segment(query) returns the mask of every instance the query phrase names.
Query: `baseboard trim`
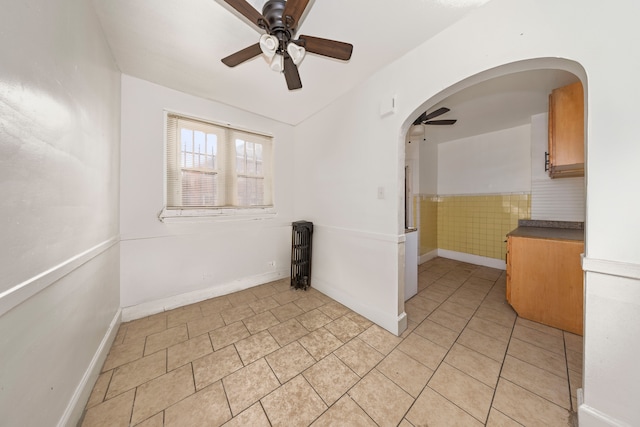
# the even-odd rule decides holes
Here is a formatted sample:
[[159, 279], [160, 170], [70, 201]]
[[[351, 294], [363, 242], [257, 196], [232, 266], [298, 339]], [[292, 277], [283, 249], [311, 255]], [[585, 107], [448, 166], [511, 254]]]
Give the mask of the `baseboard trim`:
[[438, 256], [459, 261], [488, 267], [497, 269], [506, 270], [506, 265], [505, 261], [498, 259], [486, 257], [465, 253], [457, 252], [449, 250], [441, 249], [437, 249]]
[[259, 285], [282, 279], [290, 276], [289, 270], [279, 270], [281, 271], [271, 272], [253, 276], [225, 284], [214, 286], [200, 290], [185, 293], [170, 297], [126, 307], [122, 308], [122, 321], [126, 322], [180, 307], [200, 302], [208, 299], [217, 297], [244, 290]]
[[103, 253], [114, 245], [119, 242], [119, 237], [115, 236], [81, 253], [76, 255], [53, 267], [1, 293], [0, 294], [0, 316], [1, 316], [16, 306], [27, 300], [37, 293], [58, 281], [92, 259]]
[[319, 291], [352, 310], [395, 335], [399, 336], [407, 327], [407, 318], [404, 312], [397, 316], [392, 317], [371, 307], [371, 306], [364, 304], [359, 300], [341, 291], [331, 283], [317, 277], [313, 279], [312, 286]]
[[434, 249], [434, 250], [420, 256], [419, 259], [419, 264], [422, 264], [428, 261], [437, 257], [438, 255], [438, 249]]
[[578, 424], [582, 427], [600, 427], [604, 426], [619, 427], [632, 427], [630, 425], [607, 415], [583, 403], [578, 408]]
[[120, 324], [122, 311], [118, 309], [111, 322], [101, 342], [74, 393], [66, 409], [57, 425], [60, 427], [75, 425], [81, 417], [94, 385], [100, 373], [102, 367], [115, 338]]

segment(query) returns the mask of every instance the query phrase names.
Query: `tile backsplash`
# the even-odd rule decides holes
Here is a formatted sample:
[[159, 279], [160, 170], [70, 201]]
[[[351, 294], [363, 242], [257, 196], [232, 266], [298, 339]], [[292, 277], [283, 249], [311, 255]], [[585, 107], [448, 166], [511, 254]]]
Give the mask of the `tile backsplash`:
[[420, 255], [426, 254], [436, 248], [443, 249], [498, 259], [504, 259], [506, 250], [505, 238], [506, 234], [518, 226], [518, 219], [531, 219], [531, 195], [527, 193], [511, 193], [505, 194], [465, 195], [437, 196], [422, 195], [418, 197], [419, 205]]

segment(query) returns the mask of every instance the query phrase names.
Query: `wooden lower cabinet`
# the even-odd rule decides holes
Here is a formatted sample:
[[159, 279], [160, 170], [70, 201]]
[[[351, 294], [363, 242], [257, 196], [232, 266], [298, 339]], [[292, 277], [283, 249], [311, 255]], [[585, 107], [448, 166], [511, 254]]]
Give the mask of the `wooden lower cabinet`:
[[506, 298], [520, 317], [577, 334], [583, 336], [583, 306], [584, 302], [583, 273], [581, 266], [581, 255], [584, 251], [584, 242], [580, 241], [543, 239], [509, 236], [507, 242], [507, 273]]

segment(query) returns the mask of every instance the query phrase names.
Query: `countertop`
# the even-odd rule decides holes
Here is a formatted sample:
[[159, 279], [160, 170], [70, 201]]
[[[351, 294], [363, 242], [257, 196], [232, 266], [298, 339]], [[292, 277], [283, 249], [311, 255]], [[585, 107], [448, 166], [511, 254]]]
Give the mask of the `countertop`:
[[520, 220], [516, 229], [507, 234], [507, 236], [518, 237], [524, 237], [544, 239], [569, 240], [578, 241], [584, 241], [584, 223], [580, 222], [552, 221]]

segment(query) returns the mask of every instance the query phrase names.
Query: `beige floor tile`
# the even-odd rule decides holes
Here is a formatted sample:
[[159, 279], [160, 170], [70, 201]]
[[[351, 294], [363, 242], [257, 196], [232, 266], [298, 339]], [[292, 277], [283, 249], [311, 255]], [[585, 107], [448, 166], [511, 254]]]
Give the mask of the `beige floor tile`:
[[131, 390], [114, 398], [97, 405], [87, 410], [82, 423], [82, 427], [124, 427], [129, 426], [135, 394], [135, 390]]
[[335, 356], [331, 354], [326, 357], [305, 371], [303, 375], [327, 405], [332, 405], [354, 385], [360, 378], [349, 368]]
[[555, 353], [515, 338], [510, 341], [507, 354], [551, 373], [560, 377], [567, 378], [567, 366], [565, 357], [557, 353]]
[[132, 421], [133, 424], [140, 422], [178, 402], [195, 392], [191, 365], [186, 365], [179, 368], [138, 387], [133, 410]]
[[554, 336], [537, 330], [522, 326], [521, 324], [516, 324], [512, 336], [513, 337], [537, 346], [557, 353], [563, 356], [565, 352], [564, 345], [564, 339], [560, 336]]
[[459, 344], [455, 344], [446, 356], [445, 361], [450, 365], [485, 384], [493, 389], [496, 387], [502, 364], [482, 354]]
[[470, 321], [468, 325], [468, 329], [474, 330], [483, 334], [502, 341], [507, 342], [509, 341], [512, 333], [512, 328], [503, 326], [494, 322], [478, 317], [474, 316]]
[[569, 369], [581, 373], [583, 368], [583, 357], [582, 353], [575, 352], [567, 349], [566, 354], [567, 364]]
[[145, 338], [141, 337], [131, 341], [111, 348], [103, 366], [102, 372], [108, 371], [114, 368], [133, 361], [143, 357], [145, 344]]
[[539, 396], [502, 378], [500, 378], [492, 406], [510, 418], [524, 425], [539, 426], [567, 426], [570, 413], [566, 409], [562, 408]]
[[433, 285], [424, 290], [421, 295], [423, 297], [436, 302], [441, 303], [445, 301], [449, 298], [450, 294], [437, 290]]
[[234, 343], [249, 336], [250, 333], [242, 322], [237, 322], [230, 325], [214, 330], [209, 333], [213, 347], [215, 351]]
[[196, 360], [192, 361], [196, 389], [200, 390], [213, 383], [242, 368], [243, 365], [237, 352], [234, 346], [229, 346]]
[[477, 309], [481, 304], [483, 300], [483, 296], [479, 295], [474, 292], [469, 292], [464, 290], [462, 291], [458, 291], [451, 296], [447, 301], [451, 301], [471, 309]]
[[415, 426], [444, 427], [481, 427], [483, 424], [457, 406], [428, 387], [427, 386], [415, 402], [405, 418]]
[[232, 305], [226, 296], [223, 296], [204, 301], [199, 304], [202, 312], [203, 316], [209, 316], [215, 314], [219, 314], [223, 311], [233, 307]]
[[485, 423], [490, 409], [494, 391], [492, 388], [446, 363], [443, 363], [435, 372], [428, 384], [430, 388], [442, 395], [444, 397], [470, 414], [480, 422]]
[[247, 303], [242, 305], [232, 307], [221, 312], [220, 314], [226, 324], [229, 325], [250, 317], [254, 316], [256, 314]]
[[323, 327], [312, 332], [299, 339], [300, 344], [318, 361], [326, 356], [344, 344], [336, 337]]
[[[411, 396], [375, 369], [368, 374], [348, 392], [349, 397], [355, 401], [377, 424], [385, 426], [397, 425], [402, 419], [414, 400]], [[393, 405], [388, 404], [393, 401]]]
[[[424, 296], [424, 293], [419, 293], [407, 302], [413, 305], [414, 303], [417, 308], [430, 313], [434, 311], [440, 304], [440, 302], [437, 302]], [[429, 292], [428, 290], [424, 292]]]
[[286, 289], [283, 290], [272, 295], [272, 296], [279, 304], [284, 305], [294, 301], [304, 296], [302, 291], [297, 291], [294, 289], [289, 288], [289, 285], [287, 285]]
[[334, 320], [351, 312], [349, 309], [336, 301], [332, 301], [318, 308], [322, 311], [322, 312]]
[[569, 371], [569, 375], [571, 395], [573, 398], [577, 398], [577, 389], [581, 388], [583, 387], [582, 382], [582, 375], [581, 373], [570, 370]]
[[466, 328], [461, 334], [456, 343], [458, 343], [485, 355], [501, 363], [502, 363], [507, 349], [508, 343], [488, 336], [476, 331]]
[[347, 318], [348, 317], [357, 324], [364, 330], [368, 329], [373, 323], [369, 320], [357, 313], [353, 312], [346, 314]]
[[259, 360], [231, 374], [223, 379], [223, 383], [232, 413], [235, 416], [280, 386], [278, 381], [273, 372], [264, 359]]
[[105, 397], [107, 400], [126, 391], [136, 387], [141, 384], [145, 383], [166, 373], [166, 351], [160, 351], [151, 355], [121, 366], [115, 369]]
[[295, 319], [292, 319], [267, 329], [276, 340], [280, 346], [284, 346], [289, 343], [294, 341], [304, 336], [310, 332]]
[[268, 363], [276, 375], [280, 383], [285, 383], [315, 363], [315, 359], [302, 347], [299, 342], [295, 341], [268, 355], [266, 359]]
[[194, 338], [199, 335], [204, 334], [219, 328], [225, 326], [225, 324], [221, 316], [216, 313], [187, 322], [187, 326], [189, 338]]
[[295, 300], [294, 303], [305, 312], [313, 310], [325, 304], [325, 302], [313, 296], [308, 296]]
[[277, 290], [273, 287], [271, 283], [266, 283], [268, 284], [261, 285], [254, 287], [250, 288], [252, 293], [259, 299], [262, 299], [270, 296], [277, 292]]
[[191, 305], [175, 309], [167, 312], [167, 327], [168, 329], [176, 327], [176, 326], [185, 324], [189, 321], [198, 319], [203, 316], [199, 303]]
[[179, 343], [188, 340], [188, 333], [186, 323], [155, 334], [149, 335], [146, 340], [144, 355], [146, 356], [158, 351]]
[[398, 425], [398, 427], [414, 427], [410, 422], [406, 420], [406, 418], [405, 417]]
[[443, 359], [447, 352], [446, 348], [440, 346], [433, 342], [428, 340], [413, 332], [398, 346], [398, 349], [402, 351], [427, 367], [433, 370], [435, 370]]
[[439, 324], [448, 328], [456, 332], [461, 332], [465, 327], [468, 321], [467, 319], [460, 317], [443, 310], [441, 307], [429, 315], [429, 320]]
[[212, 345], [208, 334], [204, 334], [189, 340], [173, 346], [167, 349], [167, 371], [173, 370], [190, 362], [213, 352]]
[[439, 324], [431, 321], [427, 319], [415, 328], [414, 332], [419, 335], [447, 349], [451, 347], [456, 340], [459, 334], [458, 333]]
[[354, 322], [347, 316], [343, 316], [324, 326], [326, 329], [343, 342], [347, 342], [361, 333], [365, 330], [356, 323]]
[[165, 411], [164, 427], [201, 426], [219, 426], [231, 419], [231, 413], [228, 405], [223, 387], [221, 382], [217, 382], [169, 407]]
[[416, 323], [422, 322], [425, 318], [426, 319], [431, 312], [427, 310], [421, 309], [412, 304], [405, 304], [405, 312], [407, 316], [408, 321]]
[[440, 307], [440, 309], [444, 310], [450, 313], [468, 320], [473, 316], [476, 311], [475, 309], [467, 307], [458, 303], [447, 300]]
[[270, 310], [273, 315], [281, 322], [285, 321], [305, 313], [304, 311], [293, 302], [285, 304]]
[[291, 282], [290, 278], [284, 278], [277, 281], [271, 282], [271, 286], [273, 287], [276, 292], [274, 293], [280, 293], [285, 291], [289, 291], [293, 293], [298, 292], [303, 293], [306, 291], [298, 291], [291, 287]]
[[143, 338], [149, 335], [161, 332], [167, 329], [167, 317], [165, 313], [160, 313], [160, 314], [132, 321], [125, 324], [126, 328], [126, 334], [123, 341], [123, 345], [139, 338]]
[[357, 374], [361, 377], [363, 377], [385, 357], [382, 354], [366, 343], [359, 338], [355, 338], [334, 352], [335, 355], [339, 358]]
[[562, 378], [508, 355], [505, 359], [501, 374], [502, 377], [517, 385], [526, 389], [566, 409], [570, 409], [570, 394], [568, 382], [567, 378]]
[[249, 289], [237, 292], [227, 295], [228, 300], [234, 307], [238, 307], [247, 305], [257, 299], [256, 295]]
[[583, 341], [583, 337], [569, 332], [563, 331], [566, 349], [582, 354], [584, 345]]
[[522, 425], [494, 408], [493, 407], [490, 411], [486, 426], [489, 427], [518, 427]]
[[471, 273], [472, 278], [479, 278], [487, 280], [492, 283], [496, 281], [500, 276], [502, 274], [502, 270], [492, 268], [488, 267], [480, 267]]
[[235, 343], [236, 348], [244, 365], [247, 365], [281, 348], [268, 331], [263, 331]]
[[533, 329], [547, 334], [559, 337], [563, 337], [563, 331], [559, 329], [555, 328], [539, 323], [528, 320], [518, 316], [517, 321], [516, 321], [518, 325]]
[[337, 427], [341, 426], [360, 427], [376, 427], [377, 425], [349, 396], [345, 395], [316, 420], [312, 425], [314, 427]]
[[374, 324], [359, 335], [359, 338], [382, 354], [385, 355], [389, 354], [402, 340], [402, 338], [396, 336], [387, 331], [379, 326]]
[[415, 360], [396, 348], [377, 366], [378, 370], [412, 396], [417, 397], [433, 374], [433, 371]]
[[[327, 407], [322, 400], [305, 379], [303, 376], [299, 375], [261, 400], [262, 405], [270, 421], [273, 426], [303, 426], [308, 425], [325, 411]], [[304, 405], [299, 404], [304, 401]]]
[[475, 314], [478, 318], [491, 321], [492, 322], [510, 329], [512, 328], [517, 316], [515, 311], [505, 311], [507, 310], [500, 311], [485, 307], [481, 306]]
[[315, 309], [295, 318], [308, 330], [313, 331], [331, 322], [333, 320], [318, 309]]
[[164, 411], [163, 411], [143, 421], [135, 426], [136, 427], [164, 427]]
[[249, 305], [253, 311], [257, 314], [263, 313], [271, 309], [278, 307], [280, 304], [276, 300], [271, 297], [266, 297], [250, 302]]
[[90, 396], [86, 405], [86, 408], [89, 408], [103, 402], [112, 377], [114, 371], [110, 370], [99, 375], [93, 388]]
[[228, 422], [224, 424], [224, 427], [272, 427], [260, 403], [259, 402], [254, 404]]
[[251, 317], [247, 318], [242, 321], [245, 325], [251, 334], [254, 334], [261, 331], [267, 330], [267, 329], [280, 323], [280, 322], [270, 311], [266, 311]]

